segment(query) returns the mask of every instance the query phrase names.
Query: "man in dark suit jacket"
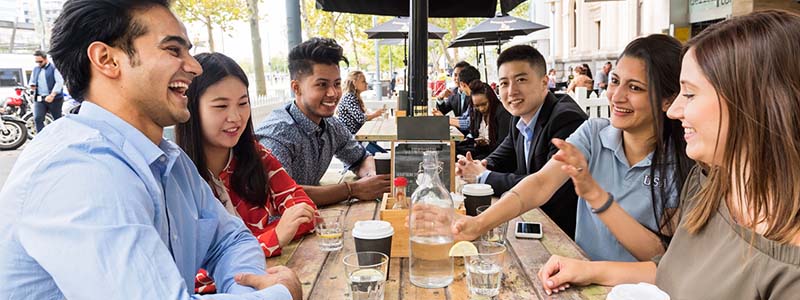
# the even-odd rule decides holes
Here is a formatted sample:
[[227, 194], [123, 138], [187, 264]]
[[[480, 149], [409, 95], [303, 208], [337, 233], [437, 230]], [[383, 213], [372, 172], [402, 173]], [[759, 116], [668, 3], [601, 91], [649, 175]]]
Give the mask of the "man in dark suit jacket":
[[433, 113], [435, 115], [444, 115], [452, 111], [454, 115], [454, 117], [458, 119], [458, 123], [457, 127], [464, 133], [468, 133], [470, 120], [469, 112], [472, 104], [470, 99], [459, 87], [460, 78], [459, 77], [460, 73], [466, 68], [472, 66], [463, 60], [455, 65], [453, 72], [453, 79], [457, 86], [451, 89], [446, 89], [436, 96], [437, 100], [436, 109]]
[[[552, 138], [567, 139], [588, 117], [569, 96], [558, 98], [547, 89], [546, 63], [540, 53], [532, 47], [523, 45], [509, 48], [500, 55], [498, 62], [501, 100], [504, 106], [514, 117], [511, 121], [509, 136], [483, 161], [472, 161], [470, 157], [460, 159], [456, 171], [468, 182], [477, 182], [490, 184], [498, 196], [510, 189], [529, 174], [537, 172], [559, 149], [550, 142]], [[541, 209], [561, 227], [570, 237], [574, 237], [577, 203], [577, 199], [572, 182], [568, 180]]]

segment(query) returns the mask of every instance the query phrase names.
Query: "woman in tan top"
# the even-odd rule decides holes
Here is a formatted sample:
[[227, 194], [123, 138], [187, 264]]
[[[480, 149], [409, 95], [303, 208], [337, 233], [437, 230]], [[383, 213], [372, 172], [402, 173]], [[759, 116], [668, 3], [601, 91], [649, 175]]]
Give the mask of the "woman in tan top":
[[576, 87], [587, 87], [587, 94], [592, 91], [593, 87], [593, 79], [587, 75], [587, 69], [581, 66], [577, 66], [575, 69], [575, 73], [576, 73], [575, 77], [571, 82], [568, 87], [566, 91], [567, 93], [574, 91]]
[[668, 115], [683, 122], [688, 156], [702, 163], [706, 168], [695, 168], [683, 189], [679, 229], [663, 258], [647, 262], [589, 262], [553, 256], [538, 273], [548, 293], [562, 290], [572, 284], [583, 285], [593, 283], [608, 285], [642, 282], [654, 283], [674, 299], [796, 299], [800, 291], [800, 168], [800, 72], [785, 70], [800, 70], [800, 61], [794, 51], [800, 48], [800, 15], [782, 11], [762, 11], [728, 20], [709, 27], [686, 45], [681, 76], [681, 94], [669, 109]]

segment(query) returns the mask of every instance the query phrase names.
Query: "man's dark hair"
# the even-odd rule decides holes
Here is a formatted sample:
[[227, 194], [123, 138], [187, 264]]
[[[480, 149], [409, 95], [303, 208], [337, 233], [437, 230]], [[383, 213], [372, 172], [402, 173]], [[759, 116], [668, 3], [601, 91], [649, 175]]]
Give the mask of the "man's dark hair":
[[61, 13], [54, 23], [51, 41], [51, 54], [54, 64], [58, 66], [73, 97], [80, 100], [85, 96], [90, 80], [90, 63], [87, 53], [88, 46], [94, 42], [102, 42], [125, 51], [130, 58], [132, 64], [136, 66], [135, 51], [133, 44], [133, 40], [147, 33], [147, 28], [133, 17], [133, 12], [156, 6], [169, 7], [170, 0], [69, 0], [64, 5]]
[[480, 80], [480, 74], [478, 70], [474, 67], [469, 65], [468, 66], [461, 70], [459, 74], [459, 81], [469, 85], [474, 81], [476, 80]]
[[611, 65], [613, 64], [609, 61], [608, 61], [603, 65]]
[[456, 63], [454, 67], [454, 69], [456, 68], [460, 68], [462, 69], [466, 67], [471, 66], [468, 62], [464, 61], [459, 61], [461, 62]]
[[528, 45], [518, 45], [505, 49], [507, 50], [502, 51], [497, 59], [497, 65], [498, 69], [502, 64], [513, 61], [527, 61], [533, 70], [540, 76], [546, 75], [546, 61], [539, 51], [533, 47]]
[[347, 58], [343, 54], [343, 49], [334, 39], [326, 38], [318, 38], [314, 37], [292, 48], [289, 54], [289, 69], [291, 80], [297, 80], [313, 73], [313, 65], [317, 64], [334, 65], [338, 66], [339, 62], [342, 61], [349, 65]]
[[47, 53], [44, 51], [40, 50], [36, 50], [33, 55], [36, 56], [41, 57], [45, 59], [47, 59]]

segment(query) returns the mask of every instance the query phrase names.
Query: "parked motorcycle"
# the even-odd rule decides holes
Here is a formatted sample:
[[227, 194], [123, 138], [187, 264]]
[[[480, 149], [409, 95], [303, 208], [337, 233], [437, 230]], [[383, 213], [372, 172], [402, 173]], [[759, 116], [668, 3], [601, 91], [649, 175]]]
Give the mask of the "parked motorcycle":
[[[20, 87], [15, 88], [16, 96], [8, 97], [0, 110], [4, 114], [13, 115], [23, 120], [27, 129], [28, 135], [28, 139], [32, 139], [36, 135], [37, 131], [35, 127], [35, 123], [33, 113], [33, 107], [35, 99], [35, 91], [25, 87], [20, 86]], [[44, 125], [46, 126], [54, 121], [52, 117], [49, 113], [45, 115]]]
[[17, 117], [12, 115], [0, 115], [2, 122], [0, 128], [0, 150], [13, 150], [18, 148], [24, 144], [28, 139], [28, 132], [24, 121]]

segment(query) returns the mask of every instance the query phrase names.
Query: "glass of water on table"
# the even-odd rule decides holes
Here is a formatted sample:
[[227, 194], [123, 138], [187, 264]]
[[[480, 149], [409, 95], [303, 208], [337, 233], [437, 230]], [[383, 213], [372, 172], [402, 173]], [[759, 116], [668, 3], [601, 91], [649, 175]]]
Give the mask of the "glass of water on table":
[[384, 290], [389, 261], [389, 257], [380, 252], [368, 251], [363, 252], [358, 252], [349, 254], [342, 259], [345, 266], [345, 270], [352, 300], [382, 300], [384, 297]]
[[[492, 228], [480, 236], [481, 241], [495, 242], [505, 244], [506, 240], [505, 238], [507, 232], [508, 222], [504, 222], [496, 227]], [[482, 213], [490, 207], [491, 206], [487, 205], [476, 207], [476, 211], [479, 216]]]
[[315, 221], [315, 228], [316, 234], [319, 239], [320, 251], [335, 251], [340, 250], [343, 246], [343, 235], [345, 223], [344, 220], [344, 210], [338, 209], [328, 209], [319, 211]]
[[499, 295], [506, 252], [506, 247], [500, 243], [484, 241], [477, 241], [472, 243], [477, 247], [478, 255], [465, 256], [465, 265], [467, 276], [467, 282], [470, 292], [470, 296], [476, 299], [485, 298], [487, 299]]

